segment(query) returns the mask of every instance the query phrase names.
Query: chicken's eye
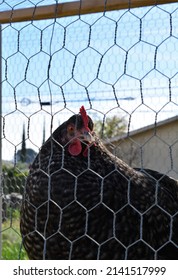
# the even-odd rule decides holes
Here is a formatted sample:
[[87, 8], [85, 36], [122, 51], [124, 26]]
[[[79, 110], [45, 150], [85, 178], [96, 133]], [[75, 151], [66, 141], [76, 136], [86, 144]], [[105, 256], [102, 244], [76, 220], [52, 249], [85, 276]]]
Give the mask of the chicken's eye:
[[71, 125], [70, 124], [67, 128], [68, 133], [73, 133], [74, 131], [74, 127]]

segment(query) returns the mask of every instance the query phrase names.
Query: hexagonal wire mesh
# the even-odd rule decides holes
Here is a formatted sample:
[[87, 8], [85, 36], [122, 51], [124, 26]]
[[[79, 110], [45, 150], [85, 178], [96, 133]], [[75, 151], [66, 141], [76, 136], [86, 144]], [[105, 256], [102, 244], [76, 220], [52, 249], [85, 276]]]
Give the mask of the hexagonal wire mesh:
[[[178, 4], [157, 5], [141, 8], [106, 11], [106, 0], [101, 13], [79, 15], [36, 21], [28, 21], [3, 24], [1, 28], [2, 44], [1, 62], [2, 66], [2, 112], [1, 116], [2, 126], [2, 189], [1, 193], [2, 205], [2, 226], [1, 231], [3, 259], [24, 259], [28, 258], [23, 247], [19, 226], [21, 204], [29, 168], [31, 173], [28, 178], [24, 205], [23, 228], [29, 227], [28, 232], [23, 229], [23, 240], [31, 258], [87, 259], [137, 259], [178, 258], [178, 227], [177, 190], [168, 175], [178, 179], [178, 120], [177, 116], [178, 102], [177, 88], [178, 76]], [[96, 130], [110, 151], [134, 168], [145, 169], [159, 170], [162, 174], [147, 170], [140, 184], [138, 173], [123, 171], [116, 159], [104, 154], [94, 158], [90, 146], [87, 158], [73, 156], [67, 157], [66, 145], [56, 144], [56, 138], [46, 150], [40, 148], [55, 129], [72, 115], [77, 113], [83, 104], [96, 126]], [[32, 6], [36, 8], [39, 1], [23, 1], [19, 4], [14, 1], [4, 1], [0, 5], [0, 11], [9, 10], [13, 11], [17, 8]], [[40, 1], [40, 5], [47, 5], [50, 1]], [[37, 153], [41, 156], [31, 165]], [[140, 191], [145, 186], [145, 195]], [[166, 200], [173, 206], [167, 207]], [[158, 216], [156, 220], [152, 221], [154, 215]], [[62, 153], [55, 152], [62, 148]], [[160, 191], [162, 202], [158, 196]]]

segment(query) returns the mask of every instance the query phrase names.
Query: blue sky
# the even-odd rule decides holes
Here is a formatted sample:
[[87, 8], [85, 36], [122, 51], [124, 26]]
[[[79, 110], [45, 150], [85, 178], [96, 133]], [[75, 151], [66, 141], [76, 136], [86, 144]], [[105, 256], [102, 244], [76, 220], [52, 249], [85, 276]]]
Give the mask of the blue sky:
[[[108, 12], [104, 15], [100, 13], [96, 14], [70, 17], [53, 20], [18, 23], [2, 25], [2, 79], [3, 105], [2, 112], [4, 124], [3, 159], [12, 159], [15, 149], [21, 149], [22, 126], [24, 122], [29, 128], [28, 133], [27, 146], [36, 150], [41, 146], [42, 138], [42, 131], [44, 120], [46, 125], [46, 137], [61, 123], [72, 114], [78, 112], [80, 106], [84, 105], [93, 119], [101, 119], [105, 116], [109, 117], [116, 114], [130, 121], [130, 130], [136, 129], [154, 123], [156, 116], [158, 121], [177, 115], [178, 103], [178, 95], [177, 91], [178, 75], [178, 3], [167, 5], [161, 5], [157, 7], [149, 7], [127, 10]], [[16, 8], [40, 3], [40, 1], [23, 1]], [[41, 111], [40, 102], [49, 102], [51, 106], [43, 106]], [[20, 3], [18, 1], [8, 1], [13, 6]], [[47, 4], [57, 1], [41, 1], [42, 5]], [[7, 9], [4, 3], [0, 4], [0, 10]]]

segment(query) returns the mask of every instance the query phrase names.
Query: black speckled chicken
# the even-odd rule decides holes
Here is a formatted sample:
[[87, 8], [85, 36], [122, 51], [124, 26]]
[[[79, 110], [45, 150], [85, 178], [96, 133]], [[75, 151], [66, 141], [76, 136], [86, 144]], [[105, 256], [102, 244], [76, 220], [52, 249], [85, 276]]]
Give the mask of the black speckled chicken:
[[79, 114], [73, 116], [56, 129], [49, 139], [45, 142], [30, 169], [21, 210], [21, 221], [20, 226], [24, 246], [30, 259], [61, 259], [65, 260], [72, 259], [84, 260], [89, 259], [178, 259], [178, 185], [177, 181], [155, 171], [140, 171], [132, 168], [109, 152], [95, 135], [93, 122], [82, 105]]

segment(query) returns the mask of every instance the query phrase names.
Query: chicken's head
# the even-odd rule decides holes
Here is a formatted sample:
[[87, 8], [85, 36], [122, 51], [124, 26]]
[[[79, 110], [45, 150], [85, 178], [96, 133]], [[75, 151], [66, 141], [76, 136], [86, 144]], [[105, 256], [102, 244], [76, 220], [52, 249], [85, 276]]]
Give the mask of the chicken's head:
[[86, 157], [88, 155], [88, 151], [89, 147], [95, 143], [95, 141], [93, 129], [93, 123], [92, 119], [88, 116], [84, 107], [83, 105], [80, 109], [80, 113], [72, 116], [72, 117], [61, 126], [61, 134], [60, 136], [62, 145], [65, 147], [71, 156], [77, 156], [81, 154]]

